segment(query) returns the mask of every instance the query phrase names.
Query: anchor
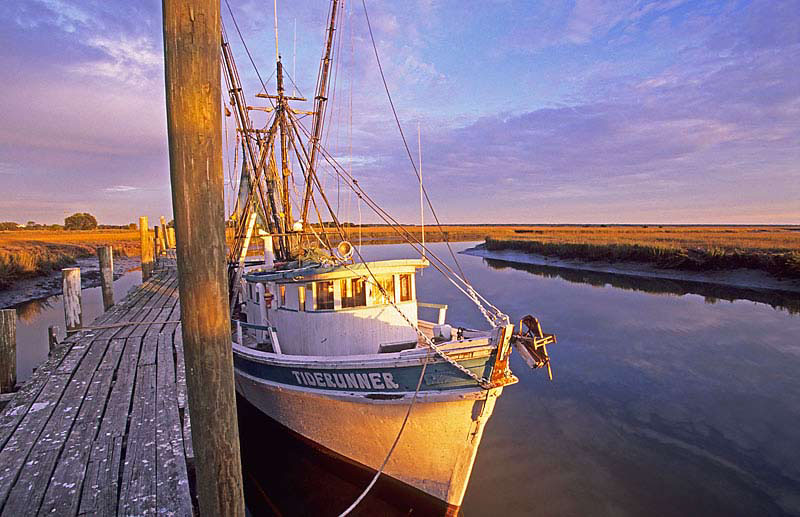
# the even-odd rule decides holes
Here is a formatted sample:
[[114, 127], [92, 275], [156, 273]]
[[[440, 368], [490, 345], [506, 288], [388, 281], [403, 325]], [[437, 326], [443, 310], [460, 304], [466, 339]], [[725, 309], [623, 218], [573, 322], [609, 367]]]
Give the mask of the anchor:
[[534, 369], [541, 368], [546, 366], [548, 373], [549, 381], [553, 379], [551, 364], [549, 355], [547, 349], [547, 345], [556, 343], [556, 338], [554, 334], [544, 334], [537, 318], [531, 315], [527, 315], [520, 320], [519, 332], [512, 335], [512, 342], [530, 368]]

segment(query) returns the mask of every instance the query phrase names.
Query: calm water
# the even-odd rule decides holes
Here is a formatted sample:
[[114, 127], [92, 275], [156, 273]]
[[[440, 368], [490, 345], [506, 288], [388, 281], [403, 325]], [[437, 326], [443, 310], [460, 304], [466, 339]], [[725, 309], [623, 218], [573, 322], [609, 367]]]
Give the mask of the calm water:
[[[692, 285], [640, 281], [566, 272], [562, 278], [551, 271], [537, 272], [471, 256], [457, 255], [466, 274], [479, 291], [517, 321], [528, 312], [539, 317], [546, 332], [556, 332], [559, 343], [551, 348], [555, 381], [549, 382], [542, 370], [530, 371], [515, 354], [511, 364], [521, 382], [506, 389], [488, 423], [462, 510], [464, 515], [769, 515], [800, 514], [800, 316], [789, 310], [747, 300], [718, 301], [738, 297], [701, 285], [695, 292], [713, 291], [713, 296], [692, 294]], [[315, 482], [320, 463], [307, 459], [288, 491], [305, 479], [311, 482], [293, 497], [275, 496], [277, 508], [285, 514], [333, 514], [352, 500], [352, 493], [326, 476], [324, 484]], [[430, 268], [418, 280], [419, 300], [449, 304], [448, 319], [464, 326], [483, 326], [479, 311]], [[364, 247], [368, 259], [412, 257], [405, 246]], [[313, 509], [291, 502], [302, 498], [326, 501]], [[391, 513], [376, 505], [361, 514]], [[445, 245], [433, 244], [434, 253], [447, 256]]]
[[[60, 332], [59, 339], [65, 339], [65, 328], [64, 311], [61, 294], [43, 299], [26, 302], [15, 307], [17, 311], [17, 362], [18, 382], [23, 382], [29, 378], [34, 368], [38, 367], [48, 356], [48, 326], [58, 326]], [[88, 325], [98, 316], [103, 313], [102, 295], [100, 287], [82, 289], [82, 304], [84, 325]], [[114, 299], [118, 301], [123, 299], [129, 290], [134, 286], [141, 283], [141, 270], [127, 272], [114, 281]]]
[[[556, 332], [559, 343], [551, 348], [555, 379], [551, 384], [542, 370], [530, 371], [515, 354], [511, 365], [521, 381], [505, 390], [486, 429], [462, 511], [464, 515], [800, 515], [800, 320], [793, 301], [758, 293], [747, 301], [748, 293], [673, 282], [661, 282], [510, 265], [459, 254], [458, 259], [475, 287], [517, 321], [528, 312], [539, 317], [546, 332]], [[306, 446], [270, 431], [256, 416], [244, 414], [241, 421], [249, 509], [254, 514], [293, 515], [336, 515], [356, 497], [368, 480], [361, 474], [331, 462]], [[448, 319], [459, 326], [483, 326], [479, 311], [436, 272], [429, 268], [418, 281], [419, 300], [449, 304]], [[25, 352], [46, 356], [46, 326], [64, 324], [60, 297], [53, 297], [45, 305], [23, 310], [18, 339]], [[379, 484], [379, 490], [355, 513], [362, 515], [425, 515], [412, 501]], [[404, 245], [364, 247], [368, 259], [398, 258], [414, 256]], [[101, 311], [99, 289], [84, 290], [84, 310], [89, 320]], [[114, 283], [118, 299], [141, 278], [134, 272]], [[433, 252], [445, 257], [445, 245], [432, 244]], [[22, 374], [34, 364], [21, 359]]]

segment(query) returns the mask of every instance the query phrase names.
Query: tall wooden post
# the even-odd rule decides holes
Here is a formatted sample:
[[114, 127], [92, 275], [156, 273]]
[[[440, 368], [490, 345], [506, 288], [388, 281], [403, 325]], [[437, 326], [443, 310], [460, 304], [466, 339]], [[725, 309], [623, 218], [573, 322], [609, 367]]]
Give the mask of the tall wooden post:
[[166, 220], [164, 216], [160, 216], [160, 228], [159, 235], [161, 248], [162, 252], [166, 251], [169, 247], [166, 233]]
[[154, 232], [155, 248], [154, 248], [156, 259], [159, 257], [164, 248], [162, 244], [161, 229], [160, 225], [154, 225]]
[[167, 230], [167, 244], [169, 249], [174, 249], [175, 247], [175, 236], [174, 227], [168, 227]]
[[154, 232], [153, 247], [154, 252], [154, 256], [157, 260], [160, 254], [160, 241], [158, 237], [159, 233], [159, 226], [157, 225], [153, 227]]
[[111, 246], [102, 246], [97, 249], [100, 270], [102, 295], [104, 308], [107, 311], [110, 307], [114, 305], [113, 280], [113, 251]]
[[7, 393], [13, 391], [16, 384], [16, 309], [2, 309], [0, 312], [0, 393]]
[[182, 328], [187, 376], [187, 390], [192, 422], [192, 437], [196, 455], [198, 500], [201, 515], [244, 516], [244, 505], [232, 359], [225, 249], [220, 99], [220, 0], [163, 0], [166, 98], [172, 196], [176, 236]]
[[153, 248], [149, 236], [148, 216], [140, 216], [139, 221], [141, 252], [142, 278], [146, 282], [152, 274], [153, 266]]
[[64, 268], [62, 271], [62, 285], [63, 299], [65, 314], [65, 321], [67, 332], [73, 331], [82, 327], [81, 279], [80, 268]]

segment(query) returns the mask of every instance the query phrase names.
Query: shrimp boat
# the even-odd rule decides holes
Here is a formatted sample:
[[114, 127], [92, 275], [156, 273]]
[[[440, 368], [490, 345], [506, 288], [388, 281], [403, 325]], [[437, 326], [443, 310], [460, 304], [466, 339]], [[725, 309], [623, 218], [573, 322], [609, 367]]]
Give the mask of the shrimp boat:
[[[468, 282], [378, 206], [344, 167], [326, 150], [322, 140], [329, 74], [344, 4], [331, 1], [313, 110], [303, 112], [289, 105], [306, 99], [285, 94], [282, 60], [276, 55], [276, 93], [261, 90], [256, 97], [269, 99], [269, 106], [255, 107], [247, 104], [228, 38], [223, 26], [222, 54], [227, 91], [226, 114], [235, 118], [242, 164], [237, 205], [232, 218], [229, 277], [232, 314], [232, 344], [237, 392], [259, 411], [329, 454], [405, 484], [442, 503], [449, 514], [461, 505], [484, 429], [504, 388], [518, 381], [508, 366], [513, 344], [531, 367], [550, 367], [547, 345], [556, 341], [553, 335], [543, 333], [534, 317], [525, 317], [517, 333], [507, 316], [477, 293]], [[348, 239], [349, 235], [328, 201], [319, 178], [323, 173], [338, 177], [410, 244], [415, 257], [401, 260], [366, 261]], [[448, 323], [446, 305], [417, 301], [418, 271], [428, 266], [438, 270], [479, 307], [488, 322], [485, 329], [456, 328]], [[253, 110], [267, 113], [263, 127], [251, 118]], [[262, 255], [250, 254], [251, 244], [257, 243]], [[419, 317], [420, 311], [436, 315], [428, 320]], [[308, 129], [301, 119], [301, 115], [311, 117]], [[317, 222], [309, 222], [312, 206]]]

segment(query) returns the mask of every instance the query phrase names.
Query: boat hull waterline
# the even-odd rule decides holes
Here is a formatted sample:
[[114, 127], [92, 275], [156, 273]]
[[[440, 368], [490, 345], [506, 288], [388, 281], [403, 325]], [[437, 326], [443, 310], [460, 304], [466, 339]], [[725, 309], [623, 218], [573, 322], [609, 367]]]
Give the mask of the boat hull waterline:
[[[234, 343], [234, 360], [237, 391], [254, 406], [269, 417], [308, 440], [373, 470], [379, 469], [397, 436], [407, 412], [421, 370], [413, 365], [393, 366], [387, 364], [363, 365], [357, 378], [362, 382], [373, 382], [386, 388], [357, 391], [339, 388], [352, 368], [337, 369], [335, 362], [321, 369], [318, 365], [303, 369], [296, 364], [270, 364], [269, 358], [256, 358]], [[454, 386], [451, 378], [458, 378], [458, 372], [445, 376], [438, 372], [453, 366], [431, 362], [426, 369], [422, 390], [418, 393], [411, 415], [398, 444], [384, 470], [384, 474], [424, 492], [454, 507], [461, 505], [485, 426], [503, 387], [486, 390], [479, 387]], [[411, 391], [398, 391], [415, 374]], [[491, 368], [492, 354], [477, 361]], [[275, 378], [295, 380], [279, 383]], [[441, 389], [429, 389], [438, 383]]]

